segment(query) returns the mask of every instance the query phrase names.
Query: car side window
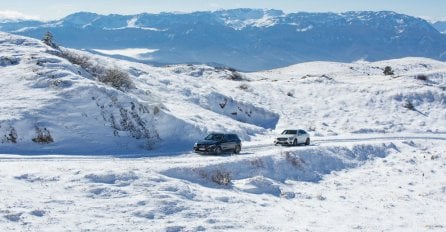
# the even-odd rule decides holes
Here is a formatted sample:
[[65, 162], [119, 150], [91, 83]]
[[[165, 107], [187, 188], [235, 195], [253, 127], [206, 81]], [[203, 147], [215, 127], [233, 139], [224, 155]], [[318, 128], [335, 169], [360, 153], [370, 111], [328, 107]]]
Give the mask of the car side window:
[[237, 136], [234, 134], [229, 134], [228, 136], [228, 140], [232, 141], [236, 141], [237, 140]]

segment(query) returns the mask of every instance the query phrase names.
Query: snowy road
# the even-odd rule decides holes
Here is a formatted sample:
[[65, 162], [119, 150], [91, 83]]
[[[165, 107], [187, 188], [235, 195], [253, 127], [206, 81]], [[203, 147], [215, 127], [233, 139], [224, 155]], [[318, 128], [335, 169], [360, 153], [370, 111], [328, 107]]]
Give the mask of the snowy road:
[[[437, 140], [442, 141], [446, 140], [446, 134], [441, 133], [437, 134], [427, 133], [406, 133], [402, 134], [361, 134], [337, 136], [317, 137], [312, 138], [311, 146], [300, 146], [296, 147], [290, 146], [276, 146], [272, 144], [273, 138], [262, 139], [261, 141], [243, 142], [243, 151], [238, 155], [227, 153], [222, 156], [224, 157], [238, 157], [243, 158], [247, 155], [253, 155], [270, 151], [285, 150], [300, 150], [309, 148], [313, 148], [316, 146], [333, 146], [354, 143], [385, 142], [423, 140]], [[191, 156], [206, 157], [211, 159], [216, 156], [204, 156], [196, 154], [191, 151], [186, 151], [168, 152], [156, 151], [152, 154], [132, 154], [108, 156], [106, 155], [99, 156], [95, 155], [74, 155], [35, 155], [0, 154], [0, 161], [13, 160], [46, 160], [50, 161], [59, 160], [68, 160], [72, 161], [77, 160], [91, 160], [115, 159], [119, 158], [128, 159], [149, 159], [153, 161], [158, 160], [183, 160], [182, 158], [190, 159]]]

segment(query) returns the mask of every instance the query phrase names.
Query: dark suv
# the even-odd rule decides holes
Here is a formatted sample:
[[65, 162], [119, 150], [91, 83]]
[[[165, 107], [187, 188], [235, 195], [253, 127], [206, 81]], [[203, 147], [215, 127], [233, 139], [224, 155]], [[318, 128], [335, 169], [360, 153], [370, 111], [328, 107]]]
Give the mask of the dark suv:
[[241, 150], [241, 141], [237, 135], [235, 134], [213, 133], [211, 133], [202, 140], [195, 143], [194, 147], [194, 151], [198, 153], [206, 153], [219, 155], [224, 151], [229, 151], [238, 154]]

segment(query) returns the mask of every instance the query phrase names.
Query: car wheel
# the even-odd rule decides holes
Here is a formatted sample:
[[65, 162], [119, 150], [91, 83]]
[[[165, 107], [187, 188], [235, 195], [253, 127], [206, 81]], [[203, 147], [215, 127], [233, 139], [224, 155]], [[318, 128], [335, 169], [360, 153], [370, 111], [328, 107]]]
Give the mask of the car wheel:
[[220, 155], [222, 151], [221, 147], [216, 147], [215, 152], [216, 155]]
[[310, 145], [310, 138], [307, 138], [305, 142], [306, 147], [307, 146]]
[[297, 146], [298, 144], [297, 143], [297, 139], [294, 139], [293, 144], [293, 146]]
[[234, 150], [235, 155], [236, 154], [239, 154], [241, 150], [241, 147], [238, 145], [237, 145]]

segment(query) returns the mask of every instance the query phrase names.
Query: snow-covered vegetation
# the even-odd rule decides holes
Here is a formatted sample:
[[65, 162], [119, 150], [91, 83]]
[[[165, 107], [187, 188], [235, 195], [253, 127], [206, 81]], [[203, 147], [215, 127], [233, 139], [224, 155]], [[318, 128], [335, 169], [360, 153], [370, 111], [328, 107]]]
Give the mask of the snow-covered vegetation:
[[[53, 48], [37, 40], [0, 32], [0, 177], [0, 230], [50, 231], [79, 230], [231, 231], [310, 231], [443, 230], [446, 226], [446, 167], [446, 63], [424, 58], [409, 58], [376, 62], [335, 63], [331, 62], [310, 62], [274, 70], [251, 73], [202, 65], [176, 65], [157, 67], [109, 58], [61, 47]], [[190, 152], [194, 142], [212, 131], [236, 133], [244, 140], [241, 155], [199, 156]], [[285, 128], [303, 128], [311, 133], [312, 147], [277, 147], [272, 145], [273, 137]], [[385, 72], [387, 66], [393, 73]]]

